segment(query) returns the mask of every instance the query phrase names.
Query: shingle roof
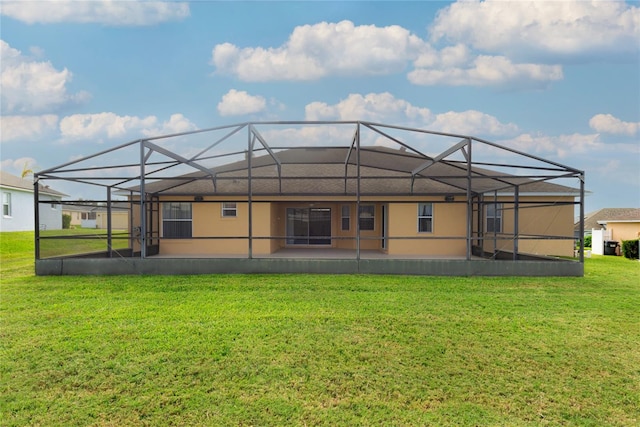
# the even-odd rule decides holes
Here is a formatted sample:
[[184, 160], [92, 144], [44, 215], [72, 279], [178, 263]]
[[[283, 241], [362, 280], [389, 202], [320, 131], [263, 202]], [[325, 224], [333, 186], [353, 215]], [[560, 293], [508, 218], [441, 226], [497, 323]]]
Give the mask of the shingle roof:
[[[25, 191], [30, 192], [34, 192], [34, 183], [32, 179], [25, 179], [11, 174], [4, 171], [0, 171], [0, 186], [7, 188], [11, 188]], [[68, 195], [58, 191], [46, 186], [39, 184], [39, 192], [47, 195], [61, 197], [68, 196]]]
[[[611, 221], [615, 220], [619, 221], [624, 220], [635, 220], [640, 221], [640, 208], [605, 208], [586, 214], [585, 216], [584, 223], [584, 229], [587, 230], [604, 228], [597, 221]], [[575, 223], [575, 230], [579, 230], [579, 223]]]
[[[322, 195], [355, 194], [357, 190], [357, 170], [356, 151], [345, 147], [306, 147], [275, 152], [276, 159], [267, 154], [251, 158], [252, 194]], [[364, 195], [441, 194], [462, 194], [466, 192], [467, 180], [466, 164], [455, 162], [438, 162], [430, 164], [429, 159], [404, 151], [381, 147], [369, 147], [360, 149], [360, 193]], [[154, 182], [150, 180], [145, 186], [145, 192], [177, 195], [192, 194], [247, 194], [249, 190], [247, 177], [248, 163], [247, 159], [212, 168], [210, 177], [202, 171]], [[472, 192], [479, 193], [494, 191], [512, 191], [512, 185], [520, 185], [522, 193], [568, 193], [578, 196], [578, 190], [568, 187], [539, 180], [535, 180], [475, 167], [472, 170]]]

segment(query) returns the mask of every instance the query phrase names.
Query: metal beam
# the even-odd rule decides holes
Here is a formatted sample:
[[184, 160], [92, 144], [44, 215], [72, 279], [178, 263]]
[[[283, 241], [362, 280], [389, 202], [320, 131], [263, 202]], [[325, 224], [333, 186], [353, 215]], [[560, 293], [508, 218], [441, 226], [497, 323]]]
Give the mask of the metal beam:
[[211, 173], [210, 169], [209, 169], [172, 152], [148, 141], [144, 141], [143, 144], [146, 147], [152, 149], [152, 150], [171, 158], [180, 162], [188, 165], [205, 173], [210, 175]]
[[[470, 141], [468, 139], [464, 139], [455, 145], [446, 150], [440, 154], [428, 160], [424, 163], [411, 171], [412, 176], [414, 176], [421, 172], [425, 170], [434, 164], [439, 162], [450, 155], [466, 146], [470, 145]], [[467, 163], [470, 168], [470, 154], [469, 156], [465, 154], [465, 156], [467, 159]]]

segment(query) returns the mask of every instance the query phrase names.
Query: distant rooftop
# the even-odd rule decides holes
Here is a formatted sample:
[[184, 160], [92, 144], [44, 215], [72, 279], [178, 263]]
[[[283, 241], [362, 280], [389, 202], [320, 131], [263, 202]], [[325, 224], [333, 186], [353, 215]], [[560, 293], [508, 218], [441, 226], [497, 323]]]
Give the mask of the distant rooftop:
[[[11, 174], [4, 171], [0, 171], [0, 187], [16, 189], [29, 192], [34, 192], [34, 182], [32, 178], [28, 179], [19, 177]], [[39, 192], [46, 195], [62, 197], [68, 196], [67, 194], [60, 192], [49, 187], [39, 184]]]

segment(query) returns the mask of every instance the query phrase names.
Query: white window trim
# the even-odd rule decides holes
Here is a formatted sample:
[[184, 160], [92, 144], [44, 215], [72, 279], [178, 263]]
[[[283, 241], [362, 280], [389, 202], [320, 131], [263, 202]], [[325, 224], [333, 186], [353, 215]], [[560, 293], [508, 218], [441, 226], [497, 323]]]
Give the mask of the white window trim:
[[[340, 228], [341, 226], [341, 231], [350, 231], [351, 227], [351, 206], [347, 204], [343, 204], [342, 206], [341, 204], [341, 223]], [[344, 229], [343, 223], [344, 219], [348, 219], [349, 220], [349, 224], [348, 228]], [[343, 209], [346, 207], [348, 211], [348, 215], [344, 217], [344, 214]]]
[[[433, 233], [434, 231], [434, 204], [431, 202], [420, 202], [417, 206], [418, 211], [417, 220], [417, 232], [420, 233]], [[422, 218], [430, 218], [431, 220], [431, 230], [429, 231], [421, 231], [420, 228], [420, 219]], [[420, 207], [425, 204], [430, 204], [431, 206], [431, 214], [430, 216], [426, 216], [420, 215], [421, 211]]]
[[[177, 203], [189, 203], [191, 206], [191, 218], [171, 219], [172, 218], [166, 219], [163, 214], [162, 217], [162, 236], [160, 237], [165, 237], [164, 234], [164, 222], [166, 221], [177, 222], [190, 222], [191, 224], [191, 234], [193, 237], [193, 206], [191, 203], [187, 202], [174, 202]], [[173, 237], [170, 239], [189, 239], [189, 237], [181, 237], [173, 238]], [[163, 202], [163, 204], [166, 203], [175, 203], [173, 202]]]
[[375, 231], [376, 229], [376, 205], [374, 204], [360, 204], [360, 209], [364, 207], [369, 206], [373, 207], [373, 217], [372, 215], [373, 223], [373, 228], [371, 229], [362, 229], [360, 225], [361, 217], [361, 213], [362, 212], [358, 211], [358, 218], [357, 216], [358, 222], [358, 229], [361, 231]]
[[[503, 214], [502, 216], [503, 208], [503, 202], [497, 202], [495, 203], [489, 203], [486, 208], [485, 217], [485, 233], [503, 233]], [[495, 218], [500, 218], [500, 226], [498, 230], [489, 231], [489, 219], [494, 219], [494, 226], [495, 224]], [[489, 216], [489, 206], [495, 206], [495, 211], [493, 216]]]
[[[9, 192], [3, 192], [2, 196], [2, 200], [3, 216], [7, 218], [11, 218], [12, 216], [12, 194]], [[6, 216], [4, 213], [4, 207], [8, 206], [7, 212]]]
[[[237, 210], [238, 210], [237, 202], [224, 202], [222, 203], [221, 204], [221, 217], [226, 218], [237, 218], [238, 214]], [[236, 206], [232, 208], [226, 207], [226, 205], [232, 203]], [[233, 211], [234, 213], [235, 214], [231, 215], [224, 212], [230, 212]]]

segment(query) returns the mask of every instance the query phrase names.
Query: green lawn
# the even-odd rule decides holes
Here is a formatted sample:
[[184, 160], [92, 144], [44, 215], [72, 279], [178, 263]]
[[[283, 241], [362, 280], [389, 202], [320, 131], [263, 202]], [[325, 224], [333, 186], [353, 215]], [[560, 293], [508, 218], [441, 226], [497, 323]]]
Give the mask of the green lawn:
[[28, 233], [0, 233], [0, 250], [2, 267], [1, 298], [0, 425], [84, 426], [161, 425], [386, 425], [544, 425], [627, 426], [640, 424], [640, 263], [619, 257], [596, 257], [587, 260], [585, 278], [459, 278], [321, 275], [227, 275], [155, 277], [34, 277], [32, 256], [33, 236]]

